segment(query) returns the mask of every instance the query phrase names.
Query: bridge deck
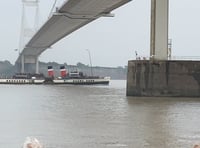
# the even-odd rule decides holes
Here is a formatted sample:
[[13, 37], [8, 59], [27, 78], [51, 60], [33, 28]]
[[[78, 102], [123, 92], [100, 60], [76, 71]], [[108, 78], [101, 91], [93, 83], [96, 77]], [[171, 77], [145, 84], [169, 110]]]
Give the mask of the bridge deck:
[[[40, 55], [41, 53], [47, 49], [52, 45], [61, 39], [68, 35], [74, 31], [91, 22], [106, 14], [108, 14], [113, 10], [117, 8], [130, 1], [132, 0], [68, 0], [67, 2], [63, 4], [57, 12], [53, 14], [51, 18], [47, 20], [47, 21], [30, 40], [26, 45], [21, 54], [21, 55], [36, 56]], [[20, 56], [19, 56], [17, 61], [19, 62], [20, 60]]]

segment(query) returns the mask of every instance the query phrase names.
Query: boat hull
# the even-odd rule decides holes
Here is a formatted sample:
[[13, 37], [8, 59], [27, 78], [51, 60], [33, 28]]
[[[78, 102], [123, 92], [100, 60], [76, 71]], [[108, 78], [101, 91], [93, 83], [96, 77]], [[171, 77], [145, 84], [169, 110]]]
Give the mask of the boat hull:
[[0, 84], [63, 84], [80, 85], [89, 85], [102, 84], [106, 85], [109, 84], [110, 79], [108, 78], [101, 78], [97, 79], [48, 79], [48, 81], [41, 79], [0, 79]]
[[87, 85], [102, 84], [109, 84], [109, 81], [111, 80], [107, 79], [59, 79], [61, 80], [57, 79], [59, 80], [53, 80], [53, 84], [66, 84], [81, 85]]
[[35, 79], [0, 79], [0, 84], [43, 84], [44, 82], [44, 80], [37, 79], [39, 80]]

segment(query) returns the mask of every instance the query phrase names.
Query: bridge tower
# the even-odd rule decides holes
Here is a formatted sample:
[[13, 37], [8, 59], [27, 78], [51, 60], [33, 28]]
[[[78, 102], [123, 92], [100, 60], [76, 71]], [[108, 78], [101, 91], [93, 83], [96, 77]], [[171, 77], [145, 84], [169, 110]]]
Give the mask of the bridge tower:
[[151, 0], [151, 30], [150, 49], [150, 54], [151, 60], [168, 60], [168, 19], [169, 11], [169, 0]]
[[[38, 28], [39, 18], [39, 0], [22, 0], [22, 5], [23, 3], [22, 10], [21, 27], [20, 39], [19, 44], [19, 54], [23, 54], [21, 53], [24, 48], [30, 39], [34, 34], [36, 32]], [[36, 64], [35, 69], [36, 69], [36, 73], [39, 73], [39, 66], [38, 57], [28, 57], [25, 55], [21, 55], [21, 59], [20, 68], [21, 73], [23, 73], [25, 72], [25, 64], [27, 65], [33, 63]]]

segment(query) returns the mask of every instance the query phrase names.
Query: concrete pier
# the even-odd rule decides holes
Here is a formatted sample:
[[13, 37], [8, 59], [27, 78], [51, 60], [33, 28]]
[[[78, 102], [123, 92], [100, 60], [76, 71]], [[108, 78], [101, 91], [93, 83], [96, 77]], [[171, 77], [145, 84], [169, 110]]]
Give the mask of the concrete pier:
[[200, 95], [200, 61], [159, 61], [139, 60], [132, 60], [134, 61], [129, 61], [128, 65], [127, 84], [127, 96], [168, 96], [189, 97], [199, 97]]

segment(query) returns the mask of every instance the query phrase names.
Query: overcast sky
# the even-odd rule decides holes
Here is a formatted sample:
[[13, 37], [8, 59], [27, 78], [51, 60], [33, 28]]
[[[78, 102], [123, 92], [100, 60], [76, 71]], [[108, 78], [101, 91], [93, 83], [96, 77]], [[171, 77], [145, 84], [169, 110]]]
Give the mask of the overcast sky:
[[[112, 18], [101, 18], [80, 29], [66, 37], [54, 45], [52, 49], [46, 50], [40, 57], [40, 61], [51, 62], [53, 61], [61, 63], [76, 64], [77, 62], [81, 62], [85, 64], [89, 64], [88, 53], [86, 49], [90, 50], [92, 58], [92, 62], [94, 66], [123, 66], [127, 65], [127, 61], [135, 58], [135, 52], [136, 50], [140, 56], [149, 56], [150, 40], [150, 0], [133, 0], [133, 1], [114, 11], [116, 17]], [[170, 0], [170, 7], [169, 37], [172, 38], [173, 43], [172, 48], [172, 52], [173, 56], [200, 56], [200, 18], [198, 14], [200, 14], [200, 0]], [[0, 3], [1, 8], [0, 13], [1, 20], [0, 27], [0, 61], [8, 60], [14, 63], [19, 53], [13, 50], [19, 47], [20, 27], [21, 23], [22, 5], [22, 0], [2, 0]], [[40, 24], [44, 23], [47, 19], [54, 0], [40, 0]], [[59, 6], [63, 0], [58, 1]]]

